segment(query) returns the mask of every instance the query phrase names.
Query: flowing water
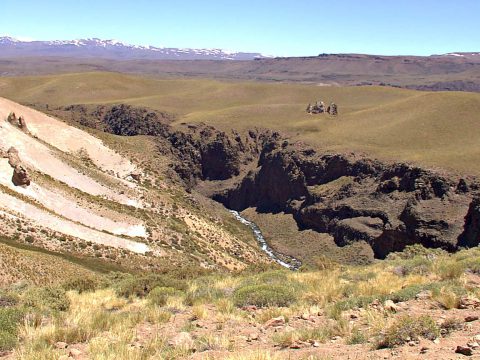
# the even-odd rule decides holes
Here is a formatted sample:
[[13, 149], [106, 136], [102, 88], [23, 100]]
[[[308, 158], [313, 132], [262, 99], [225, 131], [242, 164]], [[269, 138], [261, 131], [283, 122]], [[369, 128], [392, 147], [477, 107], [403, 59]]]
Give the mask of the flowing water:
[[259, 244], [260, 248], [273, 260], [282, 266], [287, 268], [291, 270], [297, 270], [301, 266], [301, 262], [299, 260], [289, 256], [280, 254], [276, 252], [269, 246], [264, 237], [261, 231], [258, 226], [254, 223], [246, 219], [237, 211], [233, 210], [228, 210], [233, 214], [235, 218], [243, 224], [251, 228], [256, 239]]

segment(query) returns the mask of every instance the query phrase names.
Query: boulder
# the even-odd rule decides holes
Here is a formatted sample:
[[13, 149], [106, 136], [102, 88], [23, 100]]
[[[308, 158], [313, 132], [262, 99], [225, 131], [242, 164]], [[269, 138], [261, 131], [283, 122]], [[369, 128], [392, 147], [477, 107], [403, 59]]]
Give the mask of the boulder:
[[31, 182], [31, 180], [28, 174], [26, 169], [21, 165], [18, 165], [14, 167], [14, 173], [13, 171], [12, 181], [15, 186], [29, 186]]
[[473, 296], [465, 296], [460, 299], [459, 309], [475, 309], [480, 308], [480, 300], [477, 298]]
[[140, 172], [132, 172], [130, 175], [133, 180], [137, 181], [137, 182], [141, 180], [141, 176], [142, 176]]
[[386, 300], [384, 303], [384, 309], [387, 311], [393, 312], [397, 312], [399, 309], [399, 307], [391, 300]]
[[472, 356], [473, 354], [473, 353], [472, 349], [466, 346], [462, 346], [460, 345], [456, 347], [455, 353], [458, 353], [467, 356]]
[[328, 105], [327, 111], [329, 114], [334, 116], [338, 115], [338, 109], [336, 104], [332, 102], [330, 105], [329, 107]]
[[12, 178], [12, 181], [15, 186], [30, 186], [31, 181], [26, 168], [22, 163], [20, 159], [19, 154], [17, 148], [11, 147], [7, 152], [9, 166], [10, 165], [14, 170]]
[[26, 133], [30, 133], [27, 126], [26, 122], [23, 116], [20, 116], [18, 120], [18, 124], [16, 125], [20, 128], [19, 129]]
[[12, 147], [7, 151], [8, 161], [10, 166], [14, 168], [19, 165], [21, 164], [21, 162], [18, 151], [16, 148]]
[[278, 316], [280, 317], [273, 318], [269, 320], [265, 323], [264, 328], [275, 327], [280, 327], [285, 325], [286, 321], [284, 316]]
[[13, 125], [16, 125], [18, 122], [17, 118], [14, 112], [12, 112], [8, 115], [7, 119], [7, 123], [8, 122]]

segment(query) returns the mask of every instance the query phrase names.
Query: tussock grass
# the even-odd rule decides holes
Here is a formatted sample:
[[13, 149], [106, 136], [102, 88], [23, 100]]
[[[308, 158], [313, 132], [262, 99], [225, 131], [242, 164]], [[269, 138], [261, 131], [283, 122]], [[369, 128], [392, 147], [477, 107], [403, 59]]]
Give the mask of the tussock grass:
[[433, 340], [440, 335], [440, 331], [434, 320], [427, 315], [425, 315], [418, 317], [414, 317], [407, 315], [403, 315], [388, 326], [380, 337], [376, 345], [377, 348], [387, 348], [401, 345], [411, 340], [417, 340], [420, 338], [425, 338], [431, 340]]
[[[33, 354], [38, 353], [40, 358], [56, 358], [59, 352], [53, 346], [54, 342], [85, 343], [101, 359], [139, 359], [158, 358], [173, 359], [190, 355], [192, 349], [180, 349], [169, 345], [167, 340], [155, 336], [144, 339], [140, 345], [135, 335], [139, 326], [163, 326], [173, 322], [178, 313], [187, 315], [176, 330], [192, 333], [196, 351], [232, 351], [231, 339], [237, 335], [229, 332], [233, 324], [262, 324], [275, 317], [284, 316], [291, 326], [296, 323], [294, 330], [277, 331], [271, 339], [280, 347], [288, 347], [297, 341], [309, 341], [326, 342], [334, 336], [341, 336], [346, 344], [360, 344], [375, 341], [375, 347], [394, 347], [412, 339], [424, 338], [431, 339], [438, 336], [441, 327], [443, 332], [457, 331], [462, 324], [456, 319], [446, 321], [438, 326], [429, 316], [411, 317], [382, 311], [381, 304], [388, 299], [398, 302], [414, 299], [420, 291], [429, 290], [433, 300], [446, 309], [456, 308], [462, 295], [476, 295], [476, 289], [467, 286], [465, 271], [480, 259], [480, 252], [475, 249], [457, 254], [437, 253], [432, 261], [430, 252], [415, 248], [406, 255], [392, 255], [391, 259], [365, 266], [339, 266], [319, 271], [290, 272], [286, 271], [269, 271], [257, 273], [210, 275], [180, 281], [175, 287], [155, 286], [149, 292], [137, 291], [139, 284], [159, 284], [156, 277], [146, 279], [145, 275], [110, 276], [107, 287], [91, 291], [70, 290], [65, 294], [63, 288], [55, 288], [68, 298], [69, 307], [63, 310], [45, 311], [45, 303], [37, 302], [26, 308], [28, 321], [21, 322], [10, 346], [16, 346], [15, 354], [21, 359], [34, 359]], [[7, 309], [17, 309], [30, 301], [33, 293], [43, 292], [45, 288], [20, 287], [2, 292], [16, 299]], [[298, 328], [298, 315], [320, 313], [327, 315], [327, 321], [322, 325], [305, 324]], [[429, 263], [427, 272], [420, 274], [396, 271], [398, 267], [413, 264], [425, 264], [425, 258]], [[197, 322], [199, 321], [212, 320], [216, 330], [206, 335], [198, 331]], [[351, 311], [360, 315], [363, 322], [352, 325], [347, 319]], [[255, 304], [262, 307], [254, 312], [240, 309], [245, 304]], [[128, 296], [118, 292], [119, 284], [124, 284], [128, 278]], [[257, 356], [275, 359], [275, 354], [266, 352]], [[375, 300], [380, 307], [370, 306]], [[17, 334], [21, 341], [17, 346]]]

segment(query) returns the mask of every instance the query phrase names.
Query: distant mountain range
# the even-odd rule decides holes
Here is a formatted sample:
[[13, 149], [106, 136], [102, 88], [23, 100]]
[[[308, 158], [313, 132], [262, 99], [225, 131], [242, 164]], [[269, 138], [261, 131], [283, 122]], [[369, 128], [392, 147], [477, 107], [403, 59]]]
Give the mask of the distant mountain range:
[[151, 60], [250, 60], [269, 57], [259, 53], [239, 52], [231, 52], [220, 49], [201, 49], [179, 48], [171, 48], [133, 45], [114, 40], [105, 40], [94, 38], [71, 40], [39, 41], [25, 41], [5, 36], [0, 38], [0, 58], [14, 57], [57, 56], [91, 58], [100, 58], [120, 60], [136, 60], [140, 59]]

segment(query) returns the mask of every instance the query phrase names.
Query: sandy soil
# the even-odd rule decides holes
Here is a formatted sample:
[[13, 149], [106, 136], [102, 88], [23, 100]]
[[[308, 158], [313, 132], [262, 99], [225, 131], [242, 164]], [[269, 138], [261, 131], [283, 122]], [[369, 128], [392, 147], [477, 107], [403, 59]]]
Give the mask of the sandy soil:
[[111, 149], [104, 145], [101, 140], [81, 130], [68, 125], [65, 123], [47, 115], [4, 98], [0, 98], [0, 118], [6, 118], [10, 112], [14, 111], [17, 117], [22, 116], [25, 118], [29, 131], [35, 136], [64, 152], [73, 153], [83, 150], [87, 152], [92, 161], [100, 168], [107, 171], [111, 171], [123, 178], [135, 170], [135, 166], [127, 159], [116, 153]]
[[132, 224], [125, 222], [114, 221], [104, 216], [100, 216], [87, 209], [80, 206], [74, 201], [65, 197], [61, 193], [51, 191], [33, 182], [26, 188], [14, 186], [11, 180], [13, 174], [13, 170], [8, 163], [8, 159], [0, 159], [0, 184], [1, 184], [16, 192], [29, 197], [39, 202], [46, 208], [61, 216], [71, 220], [99, 230], [104, 230], [117, 235], [123, 235], [135, 237], [147, 237], [147, 233], [145, 227], [140, 223]]
[[13, 146], [19, 151], [19, 155], [21, 159], [26, 165], [50, 176], [72, 187], [92, 195], [104, 196], [120, 203], [140, 207], [139, 202], [124, 195], [119, 194], [94, 180], [86, 175], [81, 173], [56, 157], [52, 151], [45, 145], [19, 130], [6, 122], [0, 122], [0, 148], [6, 151]]
[[63, 219], [24, 201], [7, 194], [0, 192], [0, 207], [9, 212], [17, 213], [35, 222], [40, 226], [47, 227], [53, 230], [88, 241], [118, 248], [123, 248], [138, 253], [142, 254], [149, 251], [149, 247], [145, 244], [125, 239], [112, 235], [101, 232], [73, 222], [68, 220]]

